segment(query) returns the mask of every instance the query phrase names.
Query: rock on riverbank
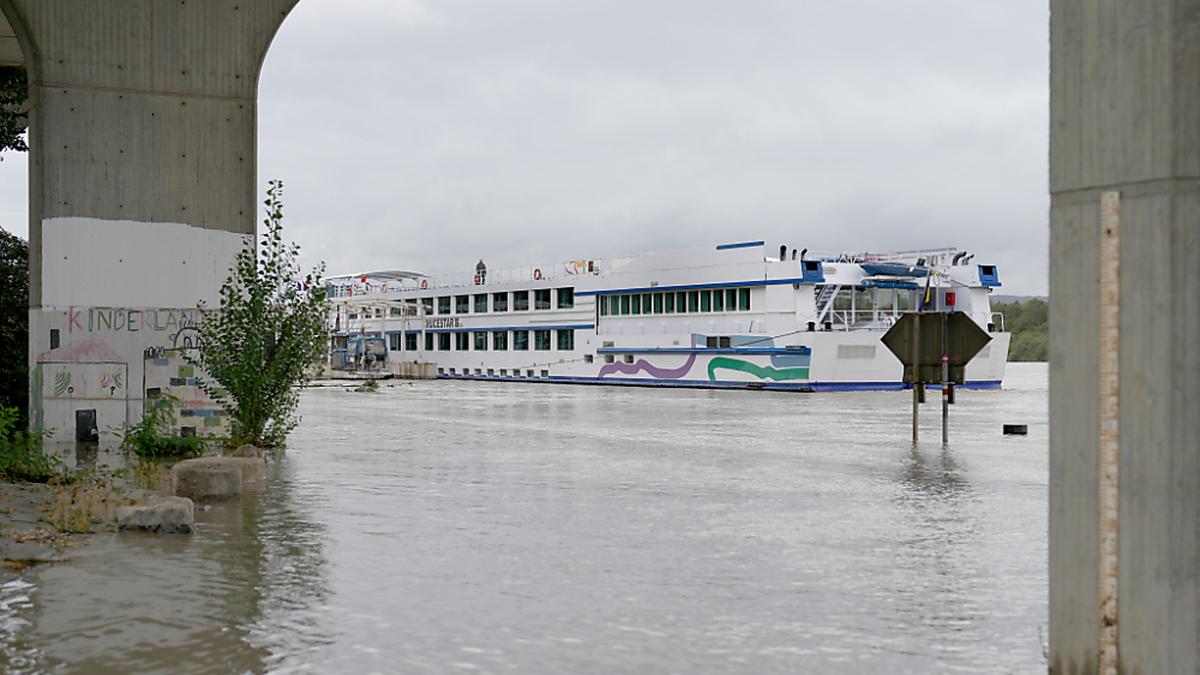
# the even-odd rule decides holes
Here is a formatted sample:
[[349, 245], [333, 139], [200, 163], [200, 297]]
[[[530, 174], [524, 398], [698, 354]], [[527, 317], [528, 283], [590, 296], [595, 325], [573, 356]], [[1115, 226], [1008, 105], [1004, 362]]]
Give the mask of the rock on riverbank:
[[118, 529], [166, 533], [191, 533], [194, 529], [194, 505], [191, 499], [184, 497], [164, 497], [152, 496], [149, 504], [122, 507], [117, 510]]

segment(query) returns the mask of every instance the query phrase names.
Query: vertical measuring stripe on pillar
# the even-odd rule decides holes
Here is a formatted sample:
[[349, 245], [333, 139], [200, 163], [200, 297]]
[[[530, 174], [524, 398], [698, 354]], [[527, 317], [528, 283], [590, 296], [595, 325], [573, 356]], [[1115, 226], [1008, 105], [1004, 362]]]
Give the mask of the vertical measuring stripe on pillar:
[[919, 379], [919, 364], [920, 352], [919, 348], [920, 338], [920, 312], [913, 317], [917, 320], [912, 322], [912, 355], [911, 378], [913, 394], [912, 425], [912, 442], [917, 444], [919, 436], [919, 406], [921, 394]]
[[1100, 194], [1099, 356], [1099, 501], [1099, 675], [1117, 675], [1119, 667], [1118, 638], [1119, 474], [1119, 420], [1120, 270], [1120, 192], [1111, 191]]

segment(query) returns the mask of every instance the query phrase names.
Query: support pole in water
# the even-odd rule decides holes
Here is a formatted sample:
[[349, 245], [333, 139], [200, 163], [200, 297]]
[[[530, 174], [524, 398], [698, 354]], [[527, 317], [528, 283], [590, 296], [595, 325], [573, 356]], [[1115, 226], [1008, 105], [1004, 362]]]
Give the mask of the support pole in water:
[[911, 379], [913, 394], [912, 425], [912, 440], [914, 444], [918, 441], [918, 431], [919, 405], [921, 401], [921, 385], [918, 384], [919, 376], [919, 357], [920, 353], [919, 346], [919, 312], [916, 320], [912, 322], [912, 350], [913, 356], [911, 370]]
[[942, 411], [942, 444], [948, 443], [948, 412], [949, 398], [948, 349], [948, 314], [943, 310], [942, 315], [942, 326], [941, 345], [942, 349], [941, 362], [941, 389]]
[[1117, 675], [1119, 667], [1118, 636], [1119, 478], [1119, 433], [1120, 259], [1119, 236], [1120, 214], [1120, 192], [1110, 191], [1101, 194], [1100, 217], [1099, 376], [1099, 545], [1099, 675]]

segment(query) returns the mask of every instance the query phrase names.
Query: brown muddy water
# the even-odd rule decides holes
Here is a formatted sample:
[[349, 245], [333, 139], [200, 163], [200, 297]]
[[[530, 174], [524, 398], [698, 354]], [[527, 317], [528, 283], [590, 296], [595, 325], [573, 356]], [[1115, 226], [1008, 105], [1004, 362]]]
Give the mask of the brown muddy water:
[[[1047, 395], [1045, 364], [1011, 364], [1006, 392], [963, 392], [952, 410], [951, 444], [941, 447], [936, 395], [923, 409], [925, 438], [916, 448], [909, 442], [909, 397], [899, 393], [810, 394], [456, 382], [406, 383], [366, 395], [331, 389], [309, 390], [302, 397], [303, 421], [262, 492], [199, 514], [194, 536], [100, 535], [65, 564], [33, 568], [0, 586], [0, 664], [6, 672], [637, 673], [995, 673], [1045, 671], [1041, 642], [1046, 623]], [[1029, 423], [1027, 437], [1002, 437], [1005, 422]]]

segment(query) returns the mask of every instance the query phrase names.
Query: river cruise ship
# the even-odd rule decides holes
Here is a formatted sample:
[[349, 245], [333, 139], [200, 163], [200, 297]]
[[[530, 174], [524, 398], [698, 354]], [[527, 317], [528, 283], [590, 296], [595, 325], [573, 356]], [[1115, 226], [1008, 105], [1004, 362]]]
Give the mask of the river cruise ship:
[[433, 275], [397, 270], [349, 275], [328, 280], [332, 303], [330, 366], [336, 370], [377, 370], [402, 374], [408, 366], [422, 364], [439, 378], [536, 382], [817, 391], [902, 389], [902, 365], [880, 339], [905, 311], [963, 311], [993, 338], [966, 368], [967, 387], [998, 388], [1003, 380], [1009, 343], [1002, 316], [992, 313], [988, 295], [1001, 284], [996, 266], [976, 263], [970, 253], [952, 248], [882, 253], [816, 254], [759, 241], [747, 241], [619, 258], [574, 260], [556, 264], [489, 270], [482, 261], [465, 274]]

